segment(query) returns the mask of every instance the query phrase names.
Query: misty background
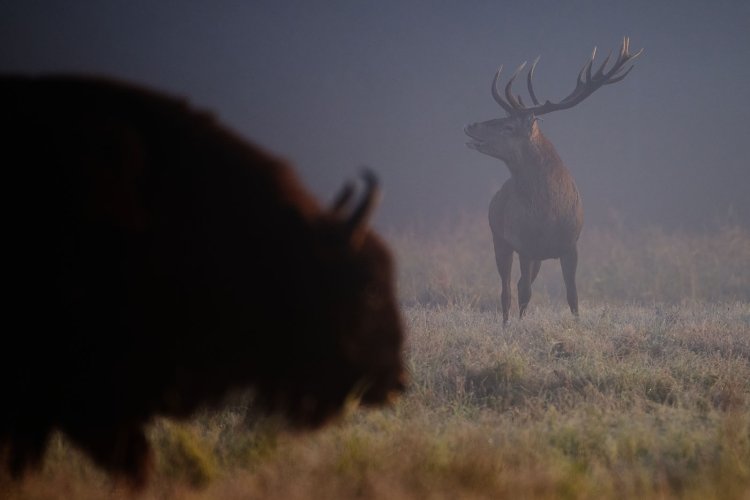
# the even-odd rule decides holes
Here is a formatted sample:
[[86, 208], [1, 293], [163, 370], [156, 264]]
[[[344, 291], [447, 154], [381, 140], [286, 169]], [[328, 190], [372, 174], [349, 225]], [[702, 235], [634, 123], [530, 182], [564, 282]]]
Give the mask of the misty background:
[[[620, 83], [600, 89], [576, 108], [545, 115], [541, 127], [577, 180], [589, 226], [616, 223], [699, 230], [729, 221], [750, 227], [750, 162], [747, 149], [750, 138], [750, 2], [558, 1], [503, 2], [499, 1], [336, 1], [316, 2], [294, 1], [25, 1], [0, 1], [0, 73], [59, 73], [102, 74], [137, 82], [188, 98], [196, 108], [212, 110], [222, 122], [252, 141], [291, 160], [308, 187], [326, 201], [365, 164], [378, 172], [386, 195], [377, 215], [378, 226], [425, 227], [461, 213], [484, 217], [491, 197], [510, 175], [503, 163], [465, 148], [464, 124], [505, 115], [490, 95], [490, 82], [499, 64], [505, 65], [504, 81], [518, 64], [541, 55], [534, 84], [540, 99], [560, 100], [574, 88], [576, 74], [597, 45], [599, 62], [627, 36], [631, 37], [631, 53], [645, 49], [631, 74]], [[526, 96], [522, 83], [516, 90]]]

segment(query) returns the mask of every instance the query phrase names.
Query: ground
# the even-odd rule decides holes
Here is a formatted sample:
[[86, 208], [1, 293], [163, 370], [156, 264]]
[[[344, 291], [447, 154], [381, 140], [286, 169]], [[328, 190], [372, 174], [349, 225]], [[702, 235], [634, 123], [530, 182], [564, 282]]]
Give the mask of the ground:
[[[583, 232], [579, 270], [580, 319], [570, 316], [562, 292], [562, 280], [557, 262], [544, 262], [527, 317], [502, 328], [498, 308], [499, 285], [484, 217], [467, 215], [444, 223], [432, 232], [401, 230], [387, 233], [400, 263], [399, 292], [409, 336], [405, 354], [411, 374], [410, 391], [392, 407], [372, 412], [352, 407], [340, 421], [318, 433], [299, 435], [281, 429], [277, 421], [248, 417], [249, 396], [239, 395], [219, 412], [203, 412], [186, 424], [157, 419], [148, 432], [156, 450], [154, 480], [137, 498], [447, 498], [750, 498], [750, 232], [735, 225], [719, 224], [700, 233], [614, 226]], [[126, 498], [134, 494], [126, 486], [101, 474], [61, 436], [53, 437], [42, 471], [16, 484], [0, 478], [2, 498]]]

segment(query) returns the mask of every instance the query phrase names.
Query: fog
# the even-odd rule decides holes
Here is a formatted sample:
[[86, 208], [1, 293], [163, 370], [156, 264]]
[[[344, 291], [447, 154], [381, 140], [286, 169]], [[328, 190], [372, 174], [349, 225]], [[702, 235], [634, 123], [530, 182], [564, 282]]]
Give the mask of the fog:
[[386, 195], [377, 217], [378, 226], [421, 226], [437, 223], [458, 213], [484, 215], [491, 196], [510, 175], [503, 163], [465, 148], [464, 124], [504, 116], [490, 94], [490, 81], [500, 63], [510, 69], [541, 54], [534, 85], [540, 98], [558, 100], [572, 91], [577, 73], [596, 44], [600, 61], [610, 49], [617, 50], [623, 36], [631, 37], [631, 52], [645, 48], [633, 71], [623, 82], [602, 88], [577, 107], [547, 115], [540, 125], [576, 178], [590, 226], [622, 221], [628, 224], [700, 229], [728, 221], [750, 226], [750, 161], [746, 150], [750, 136], [750, 3], [742, 1], [706, 2], [601, 1], [545, 2], [388, 1], [370, 2], [193, 1], [41, 2], [23, 0], [0, 2], [0, 72], [35, 74], [55, 72], [111, 75], [186, 96], [196, 107], [213, 110], [221, 121], [253, 141], [291, 160], [308, 186], [323, 200], [331, 199], [342, 183], [366, 165], [378, 172]]

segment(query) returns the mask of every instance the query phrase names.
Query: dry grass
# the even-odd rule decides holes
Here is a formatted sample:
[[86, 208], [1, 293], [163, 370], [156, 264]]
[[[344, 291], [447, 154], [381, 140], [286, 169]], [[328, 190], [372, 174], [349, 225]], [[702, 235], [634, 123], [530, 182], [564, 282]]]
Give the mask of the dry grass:
[[[589, 230], [583, 235], [580, 273], [581, 319], [573, 320], [561, 295], [559, 267], [547, 261], [535, 289], [529, 316], [502, 329], [496, 309], [498, 286], [487, 229], [482, 222], [446, 224], [441, 230], [429, 235], [391, 234], [401, 264], [400, 293], [410, 334], [406, 353], [412, 377], [410, 392], [391, 409], [366, 412], [354, 410], [337, 424], [316, 434], [297, 436], [281, 431], [272, 420], [247, 423], [243, 399], [221, 412], [204, 414], [183, 425], [159, 419], [150, 430], [157, 453], [155, 479], [139, 498], [389, 498], [750, 498], [750, 234], [739, 228], [721, 227], [705, 235], [676, 234], [653, 229], [639, 231]], [[0, 480], [2, 498], [128, 498], [132, 492], [106, 478], [58, 435], [51, 444], [43, 471], [18, 484]]]

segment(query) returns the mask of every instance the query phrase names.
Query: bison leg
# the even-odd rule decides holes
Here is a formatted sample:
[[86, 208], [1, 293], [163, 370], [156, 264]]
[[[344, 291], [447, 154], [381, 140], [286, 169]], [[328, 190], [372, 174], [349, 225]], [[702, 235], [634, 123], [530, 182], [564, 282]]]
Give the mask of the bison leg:
[[134, 423], [130, 424], [122, 423], [118, 425], [98, 427], [94, 425], [88, 428], [75, 429], [67, 431], [73, 440], [88, 452], [97, 464], [107, 471], [113, 473], [129, 482], [134, 488], [141, 488], [145, 483], [149, 473], [152, 459], [150, 447], [140, 424]]
[[[2, 459], [2, 453], [7, 451], [9, 456], [7, 466], [13, 478], [19, 478], [29, 469], [38, 468], [44, 455], [46, 448], [49, 434], [48, 429], [44, 427], [36, 429], [19, 429], [12, 438], [7, 440], [8, 444], [6, 451], [0, 446], [0, 459]], [[0, 444], [6, 444], [6, 439], [3, 439]]]
[[560, 257], [560, 259], [564, 282], [566, 287], [566, 291], [567, 299], [570, 309], [574, 316], [578, 317], [578, 303], [577, 290], [575, 280], [578, 256], [577, 255], [577, 249], [573, 248], [572, 250]]
[[501, 301], [503, 317], [503, 324], [507, 324], [508, 320], [512, 294], [511, 289], [511, 272], [513, 260], [513, 251], [512, 247], [502, 240], [494, 239], [496, 263], [501, 280]]
[[535, 276], [536, 261], [519, 254], [521, 276], [518, 282], [519, 317], [523, 317], [526, 309], [530, 301], [531, 295], [531, 284]]

